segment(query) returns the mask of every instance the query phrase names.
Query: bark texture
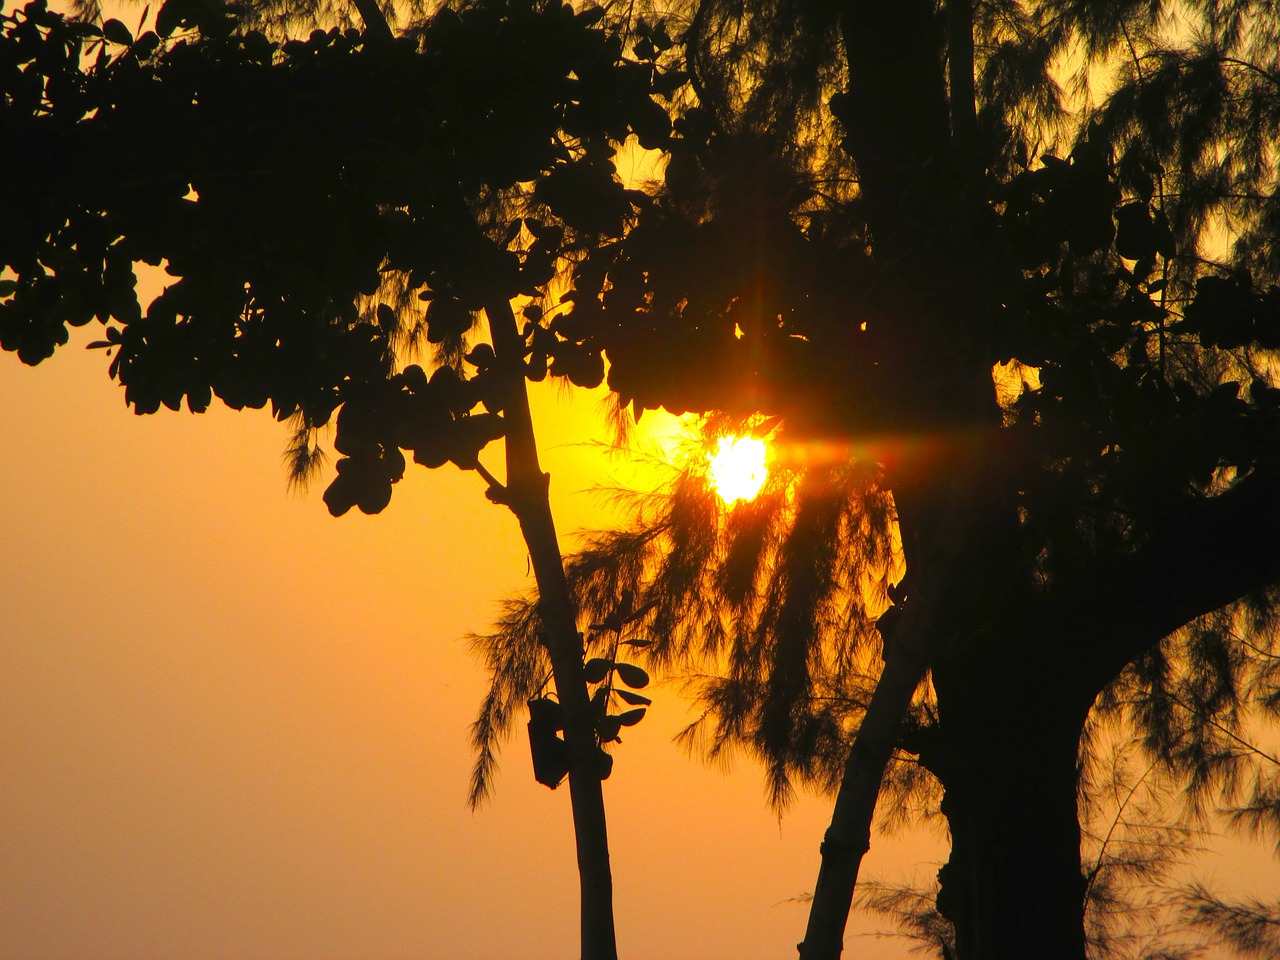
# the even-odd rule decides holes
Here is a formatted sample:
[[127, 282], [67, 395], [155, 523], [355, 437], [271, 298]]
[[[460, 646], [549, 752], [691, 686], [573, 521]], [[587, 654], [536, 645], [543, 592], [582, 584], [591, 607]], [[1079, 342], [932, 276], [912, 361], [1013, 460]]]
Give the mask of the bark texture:
[[933, 671], [940, 715], [939, 742], [922, 749], [921, 760], [941, 778], [945, 791], [942, 808], [951, 828], [951, 857], [940, 873], [939, 911], [955, 924], [958, 957], [1006, 960], [1033, 956], [1047, 960], [1085, 960], [1085, 938], [1083, 920], [1085, 884], [1080, 867], [1080, 832], [1077, 809], [1078, 741], [1092, 698], [1082, 685], [1055, 683], [1052, 661], [1044, 663], [1046, 680], [1026, 675], [1027, 658], [1036, 650], [1062, 649], [1056, 642], [1038, 646], [1033, 636], [1026, 636], [1023, 657], [997, 641], [998, 661], [986, 653], [942, 658]]

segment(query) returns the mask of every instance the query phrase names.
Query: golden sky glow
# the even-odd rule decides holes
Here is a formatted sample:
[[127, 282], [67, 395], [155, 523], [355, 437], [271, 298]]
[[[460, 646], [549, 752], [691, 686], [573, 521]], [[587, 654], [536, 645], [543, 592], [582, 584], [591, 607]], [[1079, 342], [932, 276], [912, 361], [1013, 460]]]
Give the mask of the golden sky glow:
[[[486, 501], [480, 478], [452, 467], [409, 470], [383, 515], [330, 518], [316, 488], [290, 494], [280, 464], [287, 431], [261, 411], [132, 415], [106, 374], [104, 356], [73, 344], [34, 370], [0, 354], [0, 797], [0, 956], [8, 960], [437, 960], [560, 960], [577, 952], [576, 880], [568, 795], [536, 785], [522, 735], [505, 745], [494, 803], [472, 815], [465, 807], [471, 753], [466, 739], [487, 679], [462, 637], [490, 626], [501, 600], [532, 585], [517, 526], [507, 511]], [[830, 803], [804, 795], [781, 822], [767, 809], [761, 772], [744, 760], [727, 772], [692, 759], [671, 740], [692, 717], [677, 684], [657, 682], [646, 721], [628, 734], [606, 788], [621, 956], [654, 960], [755, 960], [791, 956], [804, 928], [806, 905], [792, 900], [812, 889]], [[608, 438], [597, 394], [542, 384], [532, 399], [559, 529], [569, 548], [574, 530], [598, 526], [613, 514], [592, 489], [627, 479], [626, 467], [583, 442]], [[931, 878], [944, 851], [937, 837], [876, 844], [866, 869], [887, 878]], [[858, 956], [878, 960], [902, 957], [899, 941], [861, 939]], [[645, 414], [641, 432], [671, 431], [678, 419]], [[501, 453], [494, 447], [483, 459], [501, 475]], [[854, 931], [882, 927], [875, 918], [855, 919]]]
[[[510, 512], [486, 501], [481, 478], [450, 466], [431, 471], [411, 466], [383, 515], [330, 518], [320, 497], [333, 465], [311, 490], [290, 493], [280, 464], [288, 432], [262, 411], [132, 415], [106, 374], [106, 357], [73, 344], [34, 370], [0, 353], [0, 960], [560, 960], [577, 955], [577, 883], [568, 795], [534, 783], [522, 719], [503, 751], [494, 801], [474, 815], [464, 806], [472, 757], [467, 738], [487, 680], [463, 637], [489, 628], [503, 599], [531, 588], [526, 549]], [[621, 960], [775, 960], [796, 955], [832, 802], [803, 793], [781, 820], [767, 808], [762, 773], [748, 760], [711, 768], [671, 741], [695, 715], [676, 682], [658, 680], [646, 721], [627, 733], [606, 791]], [[533, 414], [563, 547], [572, 550], [575, 533], [616, 519], [595, 488], [637, 482], [635, 468], [588, 445], [610, 436], [599, 410], [603, 392], [565, 391], [549, 381], [534, 389]], [[928, 885], [946, 854], [945, 838], [927, 828], [873, 841], [863, 876]], [[1268, 845], [1222, 842], [1207, 855], [1202, 872], [1243, 893], [1266, 895], [1279, 883]], [[706, 464], [725, 503], [754, 498], [767, 474], [765, 442], [724, 438]], [[861, 960], [899, 960], [910, 955], [907, 941], [874, 937], [888, 922], [855, 914], [844, 954]], [[647, 411], [639, 437], [671, 454], [689, 421]], [[817, 462], [847, 451], [816, 446], [790, 455]], [[627, 158], [633, 182], [654, 174], [646, 158]], [[500, 477], [503, 459], [496, 444], [481, 459]], [[132, 29], [144, 4], [123, 16]]]

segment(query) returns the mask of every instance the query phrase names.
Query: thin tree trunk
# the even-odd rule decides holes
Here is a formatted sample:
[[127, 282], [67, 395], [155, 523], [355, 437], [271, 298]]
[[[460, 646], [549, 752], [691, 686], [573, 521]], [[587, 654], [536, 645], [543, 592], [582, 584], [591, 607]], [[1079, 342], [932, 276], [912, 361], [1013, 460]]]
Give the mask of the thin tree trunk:
[[884, 667], [847, 760], [832, 818], [821, 847], [821, 865], [811, 905], [805, 937], [798, 947], [801, 960], [834, 960], [841, 955], [844, 932], [863, 855], [869, 850], [871, 823], [884, 774], [913, 695], [926, 671], [929, 651], [919, 642], [932, 634], [911, 621], [911, 604], [907, 603], [895, 642], [887, 649]]
[[606, 822], [594, 727], [583, 667], [583, 640], [577, 629], [576, 611], [568, 589], [548, 496], [548, 476], [541, 471], [524, 378], [524, 347], [511, 306], [505, 299], [485, 305], [498, 366], [505, 388], [503, 411], [506, 427], [507, 486], [495, 496], [507, 503], [517, 517], [529, 552], [539, 595], [539, 611], [545, 632], [543, 639], [552, 663], [553, 683], [562, 708], [571, 764], [569, 783], [581, 893], [581, 957], [585, 960], [617, 960], [612, 901], [612, 885]]
[[869, 850], [871, 827], [882, 780], [914, 693], [935, 659], [953, 641], [952, 631], [939, 621], [941, 597], [933, 584], [943, 582], [963, 556], [991, 485], [987, 459], [980, 446], [958, 448], [950, 459], [952, 482], [941, 498], [905, 480], [894, 490], [910, 585], [898, 625], [885, 640], [884, 667], [847, 759], [830, 824], [821, 847], [822, 860], [804, 939], [798, 946], [802, 960], [836, 960], [842, 952], [843, 937], [863, 855]]

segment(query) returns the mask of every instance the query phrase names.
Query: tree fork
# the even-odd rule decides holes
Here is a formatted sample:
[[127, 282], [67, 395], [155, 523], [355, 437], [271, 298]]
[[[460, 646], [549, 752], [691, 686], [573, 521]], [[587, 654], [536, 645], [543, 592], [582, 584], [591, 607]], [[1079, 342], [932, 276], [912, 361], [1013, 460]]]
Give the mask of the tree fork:
[[915, 692], [935, 658], [951, 639], [938, 620], [941, 598], [931, 583], [931, 572], [951, 569], [968, 541], [988, 482], [986, 457], [958, 451], [954, 480], [942, 502], [922, 494], [916, 502], [906, 483], [894, 490], [907, 567], [912, 580], [897, 628], [885, 642], [884, 666], [846, 762], [830, 824], [821, 847], [821, 863], [804, 939], [797, 947], [802, 960], [836, 960], [842, 952], [843, 937], [863, 856], [869, 848], [871, 828], [882, 780]]
[[539, 596], [539, 612], [544, 628], [544, 642], [551, 660], [554, 687], [563, 709], [565, 736], [570, 755], [569, 784], [581, 894], [581, 960], [617, 960], [612, 900], [612, 885], [605, 810], [589, 696], [583, 670], [583, 641], [577, 629], [575, 609], [569, 592], [548, 495], [548, 475], [541, 471], [524, 378], [524, 345], [509, 301], [489, 302], [485, 307], [503, 389], [507, 475], [505, 499], [518, 521], [529, 552]]

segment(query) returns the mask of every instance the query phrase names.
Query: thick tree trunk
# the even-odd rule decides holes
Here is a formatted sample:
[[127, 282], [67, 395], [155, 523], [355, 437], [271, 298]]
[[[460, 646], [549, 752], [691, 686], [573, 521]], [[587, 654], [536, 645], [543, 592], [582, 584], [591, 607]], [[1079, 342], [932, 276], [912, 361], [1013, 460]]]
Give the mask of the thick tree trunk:
[[[1028, 672], [1025, 657], [999, 646], [1001, 663], [989, 662], [989, 669], [971, 659], [962, 669], [940, 662], [934, 672], [941, 721], [939, 741], [921, 753], [921, 760], [941, 778], [945, 791], [942, 809], [951, 826], [952, 855], [940, 873], [939, 911], [955, 924], [959, 960], [1010, 960], [1034, 957], [1046, 960], [1085, 960], [1084, 897], [1077, 804], [1079, 738], [1090, 703], [1086, 694], [1060, 685], [1049, 666], [1039, 678]], [[1047, 649], [1070, 649], [1065, 643]]]
[[930, 189], [922, 189], [921, 170], [941, 157], [950, 143], [950, 120], [940, 34], [933, 0], [844, 0], [840, 5], [842, 31], [849, 77], [847, 92], [837, 111], [846, 131], [846, 146], [858, 166], [859, 178], [878, 258], [914, 256], [913, 246], [922, 239], [913, 224], [927, 224], [936, 214]]
[[[1280, 482], [1271, 471], [1258, 471], [1218, 498], [1191, 498], [1152, 530], [1142, 549], [1057, 583], [1050, 596], [1015, 593], [1004, 600], [998, 620], [1008, 628], [976, 639], [932, 666], [941, 720], [936, 741], [921, 753], [921, 760], [943, 780], [953, 853], [943, 872], [938, 907], [956, 925], [959, 960], [1001, 960], [1026, 957], [1084, 960], [1084, 897], [1077, 804], [1079, 735], [1094, 697], [1135, 657], [1193, 619], [1275, 580], [1280, 558], [1260, 556], [1248, 547], [1280, 532]], [[1036, 625], [1047, 633], [1024, 636], [1016, 625]], [[1200, 561], [1209, 554], [1219, 559], [1208, 568]]]
[[583, 640], [577, 629], [576, 610], [566, 583], [562, 558], [548, 498], [548, 476], [541, 471], [525, 385], [523, 360], [524, 348], [510, 304], [502, 300], [486, 307], [499, 370], [506, 388], [503, 409], [506, 426], [507, 482], [505, 488], [490, 495], [507, 503], [517, 517], [529, 552], [539, 596], [539, 611], [545, 631], [544, 641], [552, 663], [553, 683], [562, 708], [571, 762], [569, 783], [581, 893], [581, 957], [585, 960], [617, 960], [612, 901], [612, 885], [606, 822], [594, 727], [583, 667]]

